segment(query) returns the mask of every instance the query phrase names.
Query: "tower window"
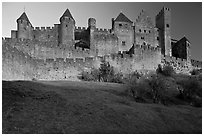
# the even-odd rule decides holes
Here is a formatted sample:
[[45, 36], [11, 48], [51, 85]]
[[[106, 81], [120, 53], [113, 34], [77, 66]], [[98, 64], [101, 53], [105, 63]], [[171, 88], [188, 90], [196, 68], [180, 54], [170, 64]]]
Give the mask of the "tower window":
[[150, 29], [149, 32], [150, 33], [151, 33]]
[[159, 37], [157, 37], [158, 42], [159, 41]]
[[166, 27], [169, 28], [169, 24], [166, 24]]
[[141, 32], [141, 29], [139, 29], [139, 32]]
[[125, 41], [122, 41], [122, 46], [125, 46]]
[[34, 38], [35, 40], [35, 36], [34, 34]]
[[144, 33], [146, 33], [146, 30], [144, 30]]

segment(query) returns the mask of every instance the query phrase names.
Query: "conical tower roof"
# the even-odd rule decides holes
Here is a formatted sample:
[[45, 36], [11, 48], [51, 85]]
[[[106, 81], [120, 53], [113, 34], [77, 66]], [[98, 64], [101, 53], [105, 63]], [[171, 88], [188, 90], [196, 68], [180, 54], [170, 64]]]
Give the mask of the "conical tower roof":
[[60, 17], [60, 21], [61, 19], [61, 18], [65, 17], [69, 17], [73, 19], [74, 21], [74, 19], [71, 14], [68, 8], [67, 8], [63, 15]]
[[115, 20], [117, 22], [126, 22], [131, 23], [133, 22], [129, 19], [121, 12]]
[[30, 22], [25, 12], [23, 12], [23, 13], [17, 20], [18, 23], [18, 20], [25, 20], [30, 23]]

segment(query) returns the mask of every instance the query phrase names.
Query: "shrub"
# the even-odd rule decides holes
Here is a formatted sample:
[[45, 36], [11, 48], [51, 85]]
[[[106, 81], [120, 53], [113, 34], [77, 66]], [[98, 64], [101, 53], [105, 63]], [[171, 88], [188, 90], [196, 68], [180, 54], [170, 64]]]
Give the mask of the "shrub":
[[129, 84], [135, 84], [139, 81], [138, 80], [144, 75], [140, 74], [137, 70], [131, 73], [126, 75], [125, 77], [125, 81]]
[[100, 73], [100, 80], [102, 80], [104, 82], [108, 82], [109, 79], [113, 76], [114, 76], [114, 71], [112, 66], [110, 66], [109, 62], [107, 62], [104, 60], [103, 59], [99, 69]]
[[152, 76], [147, 79], [140, 80], [138, 83], [131, 83], [131, 90], [132, 94], [136, 101], [137, 102], [149, 102], [167, 104], [169, 97], [165, 88], [165, 85], [162, 76], [156, 75], [158, 74], [153, 74]]
[[118, 83], [123, 83], [123, 74], [121, 73], [117, 73], [112, 76], [109, 76], [109, 81], [108, 79], [109, 82]]
[[192, 69], [194, 70], [190, 71], [191, 75], [199, 75], [201, 72], [201, 70], [197, 69]]
[[106, 82], [123, 83], [123, 77], [122, 73], [115, 73], [113, 67], [107, 62], [103, 60], [99, 69], [94, 69], [96, 68], [91, 69], [90, 73], [89, 71], [83, 71], [81, 74], [81, 79], [85, 81], [93, 81]]
[[195, 106], [201, 106], [202, 104], [202, 82], [195, 78], [189, 77], [191, 78], [181, 80], [181, 81], [176, 82], [183, 87], [183, 90], [184, 91], [180, 92], [179, 96], [180, 96], [179, 98], [190, 103]]
[[166, 76], [173, 76], [171, 75], [175, 73], [173, 67], [169, 65], [165, 65], [167, 66], [164, 66], [161, 73]]

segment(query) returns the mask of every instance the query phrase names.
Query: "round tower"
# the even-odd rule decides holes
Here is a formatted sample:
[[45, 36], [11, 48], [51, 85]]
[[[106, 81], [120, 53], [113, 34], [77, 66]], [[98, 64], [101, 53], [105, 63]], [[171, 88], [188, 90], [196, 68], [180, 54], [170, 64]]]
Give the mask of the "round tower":
[[96, 19], [94, 18], [89, 18], [88, 21], [88, 25], [89, 35], [90, 39], [89, 40], [90, 44], [89, 42], [90, 49], [92, 52], [97, 54], [95, 45], [94, 42], [95, 44], [94, 39], [94, 32], [96, 28]]
[[67, 46], [72, 46], [74, 43], [75, 38], [74, 34], [75, 26], [75, 21], [72, 16], [69, 10], [67, 9], [64, 13], [60, 19], [60, 28], [59, 39], [59, 43]]
[[92, 28], [96, 28], [96, 19], [94, 18], [89, 18], [88, 21], [88, 27]]
[[28, 39], [32, 39], [32, 32], [33, 28], [32, 25], [29, 20], [25, 12], [17, 19], [17, 38]]

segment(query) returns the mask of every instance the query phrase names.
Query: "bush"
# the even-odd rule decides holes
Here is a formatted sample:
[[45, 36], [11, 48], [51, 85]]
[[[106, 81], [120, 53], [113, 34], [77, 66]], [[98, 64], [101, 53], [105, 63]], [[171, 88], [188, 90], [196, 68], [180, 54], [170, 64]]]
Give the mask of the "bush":
[[150, 78], [142, 80], [141, 80], [137, 83], [131, 83], [131, 90], [132, 94], [136, 101], [136, 102], [140, 102], [161, 103], [166, 105], [169, 99], [169, 96], [166, 94], [168, 94], [165, 88], [164, 80], [163, 80], [162, 76], [156, 75], [158, 74], [153, 74]]
[[183, 91], [180, 92], [179, 97], [181, 99], [190, 103], [192, 104], [190, 105], [197, 106], [201, 106], [202, 104], [202, 82], [195, 78], [191, 77], [190, 78], [181, 80], [181, 81], [176, 82], [183, 87]]
[[191, 75], [198, 75], [202, 73], [201, 70], [197, 69], [192, 69], [194, 70], [190, 71]]
[[112, 76], [109, 76], [109, 77], [108, 81], [114, 83], [123, 83], [123, 74], [121, 73], [117, 73]]
[[157, 72], [158, 72], [166, 76], [172, 76], [175, 72], [172, 66], [168, 65], [165, 65], [162, 70], [160, 69], [162, 68], [158, 67]]
[[99, 69], [100, 73], [100, 80], [102, 80], [103, 82], [107, 82], [111, 79], [110, 78], [114, 76], [114, 71], [112, 66], [110, 66], [109, 62], [107, 62], [104, 60], [103, 59]]
[[129, 84], [136, 84], [138, 81], [142, 76], [141, 72], [140, 74], [137, 70], [125, 76], [125, 81]]
[[93, 81], [106, 82], [123, 83], [123, 77], [122, 73], [115, 73], [113, 67], [107, 62], [103, 60], [99, 69], [94, 69], [96, 68], [91, 69], [91, 71], [90, 72], [86, 71], [83, 71], [81, 74], [81, 79], [85, 81]]

